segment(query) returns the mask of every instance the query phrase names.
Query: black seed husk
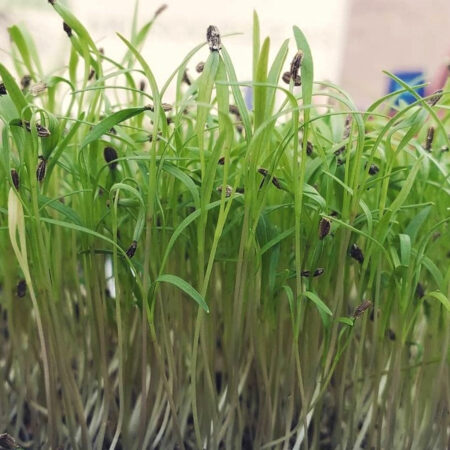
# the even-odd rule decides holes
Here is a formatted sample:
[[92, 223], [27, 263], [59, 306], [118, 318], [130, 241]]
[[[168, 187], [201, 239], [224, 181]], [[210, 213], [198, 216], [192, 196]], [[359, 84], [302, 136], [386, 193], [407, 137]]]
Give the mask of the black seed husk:
[[38, 164], [36, 171], [36, 177], [39, 182], [41, 182], [44, 180], [46, 171], [46, 160], [41, 156], [39, 157], [40, 161]]
[[432, 241], [435, 241], [441, 237], [441, 233], [440, 232], [437, 232], [433, 233], [432, 237]]
[[282, 190], [282, 187], [278, 178], [273, 176], [272, 179], [272, 184], [278, 189]]
[[435, 106], [439, 101], [442, 97], [443, 91], [444, 90], [440, 89], [436, 91], [432, 94], [432, 95], [428, 100], [429, 105], [431, 106]]
[[[170, 104], [166, 103], [161, 103], [161, 105], [162, 109], [166, 112], [171, 111], [173, 108], [174, 107]], [[145, 108], [150, 111], [154, 112], [154, 105], [148, 104], [150, 105], [146, 105]]]
[[309, 270], [305, 270], [301, 272], [301, 276], [306, 277], [317, 277], [322, 275], [325, 271], [325, 269], [323, 268], [317, 268], [312, 272]]
[[265, 177], [269, 174], [268, 173], [267, 169], [261, 168], [258, 169], [258, 173], [259, 173]]
[[112, 147], [105, 147], [104, 150], [104, 158], [110, 169], [113, 170], [117, 167], [118, 162], [116, 161], [118, 157], [117, 151]]
[[36, 128], [38, 136], [41, 137], [49, 137], [51, 133], [50, 132], [48, 129], [39, 124], [36, 124]]
[[331, 228], [331, 221], [328, 219], [324, 217], [320, 219], [319, 226], [319, 239], [321, 240], [325, 238], [329, 233]]
[[46, 91], [48, 87], [47, 84], [41, 81], [31, 85], [29, 89], [30, 93], [34, 96], [37, 96], [41, 94]]
[[[230, 197], [233, 191], [233, 189], [230, 185], [226, 185], [225, 192], [225, 197], [228, 198]], [[221, 185], [216, 188], [219, 193], [223, 192], [222, 191], [222, 185]]]
[[361, 264], [364, 262], [364, 257], [362, 252], [360, 248], [354, 243], [351, 247], [350, 250], [350, 256]]
[[63, 22], [63, 29], [66, 33], [69, 38], [72, 36], [72, 28], [65, 22]]
[[294, 80], [297, 78], [299, 69], [300, 69], [303, 56], [303, 51], [299, 50], [294, 57], [291, 63], [290, 70], [290, 75]]
[[187, 69], [185, 69], [183, 73], [182, 82], [183, 82], [189, 86], [192, 84], [190, 79], [187, 73]]
[[221, 42], [220, 33], [218, 27], [213, 25], [210, 25], [207, 30], [207, 43], [208, 41], [210, 51], [219, 51], [221, 48]]
[[26, 295], [26, 291], [27, 287], [25, 280], [23, 280], [23, 279], [19, 281], [16, 287], [16, 290], [17, 296], [22, 298]]
[[[36, 129], [38, 137], [43, 137], [41, 138], [49, 137], [51, 134], [49, 130], [43, 126], [39, 124], [36, 124]], [[31, 127], [30, 122], [26, 121], [23, 121], [22, 124], [28, 132], [31, 132]]]
[[139, 89], [141, 92], [145, 91], [145, 89], [146, 85], [145, 80], [141, 80], [139, 85]]
[[0, 96], [5, 95], [7, 95], [7, 91], [5, 86], [4, 83], [0, 83]]
[[282, 76], [282, 80], [287, 84], [289, 84], [291, 79], [291, 73], [289, 72], [284, 72]]
[[4, 434], [0, 434], [0, 449], [11, 450], [19, 448], [20, 448], [17, 443], [13, 437], [6, 433], [2, 433]]
[[375, 175], [379, 172], [379, 168], [375, 164], [371, 164], [368, 170], [368, 173], [371, 175]]
[[240, 118], [241, 117], [240, 114], [238, 107], [235, 105], [230, 105], [229, 108], [229, 112], [234, 115]]
[[31, 76], [27, 75], [24, 75], [21, 80], [21, 86], [23, 90], [27, 89], [30, 85], [31, 81]]
[[[159, 141], [161, 136], [161, 133], [159, 132], [156, 137], [156, 141]], [[153, 135], [149, 135], [149, 142], [152, 142], [153, 140]]]
[[136, 251], [137, 247], [137, 241], [133, 241], [129, 247], [126, 252], [126, 255], [131, 259], [134, 255]]
[[196, 66], [196, 71], [199, 73], [203, 72], [205, 63], [203, 62], [199, 62]]
[[351, 115], [347, 115], [345, 123], [344, 128], [343, 138], [345, 139], [349, 137], [351, 129], [351, 122], [352, 118]]
[[366, 300], [356, 308], [353, 314], [353, 318], [355, 318], [355, 319], [361, 316], [366, 310], [372, 306], [372, 302], [368, 300]]
[[431, 152], [431, 149], [434, 137], [434, 127], [429, 127], [427, 133], [427, 135], [425, 145], [425, 150], [429, 152]]
[[420, 299], [424, 297], [425, 293], [425, 291], [423, 285], [420, 283], [418, 283], [416, 287], [416, 296]]
[[325, 269], [323, 268], [318, 268], [314, 271], [313, 276], [313, 277], [317, 277], [322, 275], [324, 273]]
[[276, 188], [281, 190], [282, 188], [279, 179], [269, 174], [267, 170], [263, 168], [259, 168], [258, 171], [262, 176], [263, 174], [264, 179], [260, 185], [260, 190], [262, 187], [266, 179], [271, 177], [272, 181], [272, 183]]
[[159, 16], [162, 12], [168, 8], [168, 5], [166, 4], [161, 5], [155, 12], [154, 15], [155, 18]]
[[391, 340], [394, 341], [396, 340], [396, 336], [395, 332], [391, 329], [389, 328], [386, 332], [387, 337]]
[[220, 165], [224, 165], [225, 161], [225, 157], [223, 156], [219, 158], [218, 163]]
[[14, 169], [11, 169], [11, 176], [12, 182], [17, 191], [18, 190], [19, 190], [20, 183], [19, 178], [18, 172]]
[[309, 141], [307, 141], [307, 145], [306, 150], [307, 156], [311, 156], [313, 153], [314, 148], [313, 144]]
[[[282, 80], [287, 84], [289, 84], [292, 78], [290, 72], [285, 72], [282, 76]], [[297, 87], [302, 85], [301, 77], [302, 76], [298, 75], [294, 78], [294, 87], [295, 85]]]

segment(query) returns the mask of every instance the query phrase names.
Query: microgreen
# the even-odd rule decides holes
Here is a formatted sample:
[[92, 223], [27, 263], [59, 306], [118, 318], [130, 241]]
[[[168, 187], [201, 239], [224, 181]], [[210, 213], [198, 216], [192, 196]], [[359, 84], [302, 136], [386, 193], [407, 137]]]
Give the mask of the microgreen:
[[[448, 440], [450, 338], [449, 128], [450, 84], [427, 99], [390, 73], [402, 89], [375, 102], [365, 111], [358, 110], [347, 93], [332, 83], [315, 82], [312, 50], [300, 28], [271, 55], [270, 38], [262, 39], [258, 15], [254, 13], [252, 80], [239, 81], [228, 46], [229, 38], [212, 25], [199, 32], [199, 45], [181, 61], [158, 61], [172, 66], [172, 77], [159, 84], [141, 51], [162, 8], [140, 28], [137, 6], [130, 38], [118, 35], [124, 58], [117, 62], [96, 45], [86, 27], [58, 0], [48, 3], [61, 18], [60, 36], [68, 41], [66, 71], [47, 77], [32, 39], [22, 26], [9, 27], [14, 53], [14, 70], [0, 63], [0, 179], [0, 431], [6, 442], [17, 442], [25, 448], [135, 449], [210, 448], [445, 448]], [[395, 105], [397, 93], [411, 92], [415, 103]], [[254, 92], [250, 110], [244, 100], [243, 87]], [[199, 68], [198, 50], [209, 49], [209, 56]]]

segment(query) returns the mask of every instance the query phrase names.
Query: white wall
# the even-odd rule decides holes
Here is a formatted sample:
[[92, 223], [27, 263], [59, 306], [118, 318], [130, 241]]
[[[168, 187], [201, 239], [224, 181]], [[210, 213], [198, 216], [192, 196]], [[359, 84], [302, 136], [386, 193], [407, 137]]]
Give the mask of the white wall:
[[[315, 60], [316, 79], [338, 80], [342, 65], [348, 0], [318, 0], [314, 1], [234, 0], [220, 1], [192, 0], [167, 0], [168, 8], [160, 17], [150, 35], [146, 46], [143, 52], [160, 82], [164, 81], [189, 50], [204, 40], [207, 25], [216, 24], [222, 33], [243, 32], [243, 35], [225, 38], [224, 42], [234, 61], [240, 79], [250, 78], [252, 53], [251, 46], [253, 9], [257, 9], [260, 19], [262, 37], [271, 36], [271, 56], [272, 58], [285, 38], [292, 38], [292, 25], [298, 25], [309, 38]], [[67, 61], [64, 51], [69, 44], [61, 25], [61, 21], [46, 0], [0, 0], [0, 49], [8, 49], [7, 27], [20, 21], [27, 25], [45, 56], [46, 67], [56, 68], [60, 66], [62, 61]], [[114, 33], [118, 31], [129, 37], [134, 1], [120, 0], [74, 0], [69, 2], [71, 9], [90, 32], [96, 42], [103, 47], [108, 55], [119, 56], [124, 47]], [[140, 24], [145, 23], [163, 2], [140, 0]], [[295, 53], [295, 42], [291, 39], [289, 58]], [[196, 60], [203, 58], [208, 54], [206, 49]]]
[[[450, 63], [450, 0], [417, 1], [411, 0], [351, 0], [349, 7], [349, 19], [344, 56], [346, 62], [342, 74], [342, 85], [356, 99], [361, 107], [366, 107], [379, 97], [386, 93], [387, 79], [382, 70], [394, 71], [403, 70], [411, 71], [416, 70], [424, 70], [427, 81], [435, 81], [445, 70], [445, 64]], [[431, 91], [442, 86], [432, 85]]]

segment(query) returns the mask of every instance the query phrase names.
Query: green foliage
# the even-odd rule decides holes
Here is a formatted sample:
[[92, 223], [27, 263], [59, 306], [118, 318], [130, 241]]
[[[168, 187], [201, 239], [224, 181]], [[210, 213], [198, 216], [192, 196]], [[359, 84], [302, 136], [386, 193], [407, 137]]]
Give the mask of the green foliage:
[[[184, 69], [195, 67], [201, 43], [185, 57], [161, 88], [141, 50], [158, 14], [139, 27], [137, 6], [130, 40], [119, 35], [125, 53], [120, 63], [103, 54], [79, 20], [58, 0], [52, 7], [71, 28], [65, 73], [46, 77], [31, 38], [22, 26], [9, 27], [15, 59], [15, 73], [0, 63], [0, 77], [7, 94], [0, 96], [1, 137], [0, 158], [0, 367], [0, 431], [20, 438], [25, 448], [187, 448], [358, 448], [444, 448], [448, 442], [450, 309], [449, 294], [449, 85], [435, 106], [418, 96], [412, 87], [396, 79], [402, 89], [415, 95], [414, 104], [395, 106], [395, 94], [384, 96], [362, 113], [338, 85], [314, 82], [313, 56], [303, 33], [294, 26], [292, 42], [286, 40], [271, 58], [269, 38], [262, 39], [258, 16], [254, 14], [252, 82], [240, 83], [223, 37], [221, 51], [211, 51], [202, 72], [185, 84]], [[298, 51], [302, 86], [282, 79]], [[247, 109], [242, 89], [253, 89], [253, 109]], [[430, 126], [435, 129], [431, 148], [425, 148]], [[20, 88], [22, 76], [31, 75], [31, 87]], [[30, 95], [40, 81], [46, 81], [39, 96]], [[150, 93], [138, 89], [142, 76]]]

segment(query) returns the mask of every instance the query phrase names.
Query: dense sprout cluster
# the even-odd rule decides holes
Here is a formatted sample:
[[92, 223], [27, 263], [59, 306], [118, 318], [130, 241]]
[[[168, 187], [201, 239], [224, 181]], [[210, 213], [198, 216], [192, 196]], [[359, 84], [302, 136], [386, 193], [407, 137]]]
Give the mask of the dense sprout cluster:
[[[425, 99], [399, 80], [401, 92], [410, 91], [417, 99], [412, 105], [397, 104], [394, 92], [361, 112], [337, 85], [313, 82], [313, 60], [304, 34], [295, 26], [293, 43], [285, 42], [270, 61], [268, 38], [260, 46], [258, 17], [254, 19], [252, 106], [247, 105], [233, 63], [217, 27], [209, 26], [206, 40], [181, 61], [168, 81], [159, 85], [139, 50], [162, 6], [148, 23], [133, 32], [131, 41], [121, 36], [125, 57], [114, 62], [61, 2], [49, 1], [62, 20], [70, 50], [66, 72], [54, 76], [42, 71], [32, 40], [20, 25], [10, 28], [14, 53], [22, 62], [15, 73], [0, 63], [0, 155], [0, 371], [0, 441], [4, 445], [56, 449], [114, 449], [393, 448], [445, 448], [448, 441], [449, 381], [449, 216], [448, 155], [449, 87]], [[205, 46], [208, 57], [202, 63], [198, 54]]]

